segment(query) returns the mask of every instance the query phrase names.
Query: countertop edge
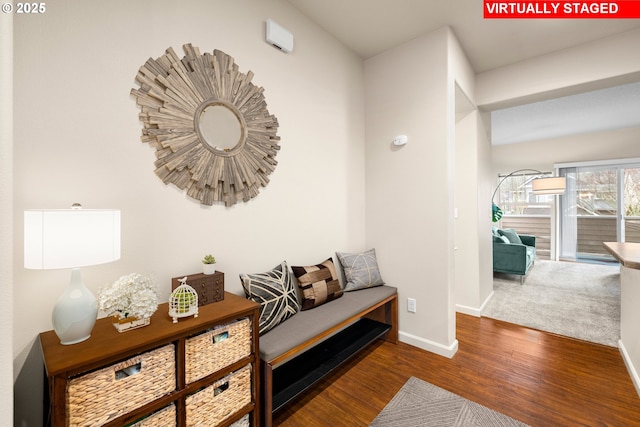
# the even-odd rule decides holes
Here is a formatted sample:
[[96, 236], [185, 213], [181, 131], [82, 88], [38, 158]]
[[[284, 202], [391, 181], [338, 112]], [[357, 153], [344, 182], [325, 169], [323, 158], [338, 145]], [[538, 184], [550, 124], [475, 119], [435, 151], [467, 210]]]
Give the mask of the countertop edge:
[[640, 243], [614, 242], [603, 242], [604, 247], [621, 263], [621, 265], [628, 268], [640, 270]]

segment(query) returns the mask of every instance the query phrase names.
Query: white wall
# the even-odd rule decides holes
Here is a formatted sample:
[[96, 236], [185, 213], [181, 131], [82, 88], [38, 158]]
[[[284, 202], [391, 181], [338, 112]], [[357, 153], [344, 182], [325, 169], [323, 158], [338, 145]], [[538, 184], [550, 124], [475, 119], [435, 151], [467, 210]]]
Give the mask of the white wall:
[[[366, 190], [367, 246], [376, 248], [383, 278], [387, 283], [399, 285], [399, 323], [401, 340], [429, 349], [444, 353], [452, 351], [448, 330], [450, 277], [449, 270], [453, 254], [453, 236], [449, 226], [451, 214], [448, 209], [452, 202], [452, 194], [447, 183], [452, 182], [453, 172], [449, 165], [449, 147], [454, 142], [448, 140], [447, 127], [447, 29], [441, 29], [378, 55], [365, 61]], [[408, 137], [408, 144], [396, 150], [391, 144], [392, 137], [405, 133]], [[408, 313], [406, 309], [407, 298], [416, 298], [417, 313]]]
[[493, 252], [492, 239], [488, 236], [488, 232], [493, 224], [491, 218], [491, 195], [494, 189], [495, 177], [491, 172], [491, 143], [485, 125], [486, 112], [476, 116], [477, 123], [476, 130], [477, 134], [478, 162], [478, 196], [477, 200], [478, 224], [477, 230], [478, 234], [478, 246], [480, 262], [479, 277], [478, 302], [480, 310], [486, 305], [493, 294]]
[[[385, 280], [389, 283], [399, 285], [400, 314], [400, 340], [449, 357], [456, 353], [454, 285], [454, 238], [455, 100], [455, 82], [473, 94], [473, 72], [450, 29], [442, 28], [365, 61], [367, 222], [367, 245], [376, 248]], [[408, 135], [409, 143], [399, 149], [390, 145], [393, 137], [400, 134]], [[416, 298], [417, 313], [409, 313], [406, 309], [407, 298]]]
[[[0, 15], [0, 190], [0, 247], [0, 251], [3, 255], [0, 259], [0, 300], [6, 302], [0, 313], [0, 340], [6, 343], [11, 341], [13, 334], [13, 305], [9, 302], [13, 301], [13, 170], [13, 57], [13, 15], [4, 13]], [[13, 383], [12, 354], [9, 346], [4, 346], [5, 350], [0, 351], [0, 425], [9, 426], [13, 419]]]
[[[16, 400], [16, 425], [40, 425], [41, 373], [37, 333], [51, 329], [50, 315], [54, 301], [68, 283], [70, 271], [36, 271], [23, 269], [22, 211], [29, 208], [64, 208], [77, 201], [89, 208], [118, 208], [122, 210], [122, 259], [114, 263], [82, 269], [84, 281], [95, 293], [122, 275], [134, 272], [154, 275], [165, 302], [172, 277], [200, 271], [202, 255], [212, 252], [218, 260], [217, 269], [224, 272], [226, 291], [242, 294], [238, 273], [264, 271], [285, 260], [296, 265], [321, 262], [336, 251], [357, 251], [365, 246], [363, 61], [285, 2], [255, 0], [125, 1], [94, 2], [67, 0], [49, 4], [44, 15], [15, 18], [15, 88], [14, 259], [15, 280], [13, 352]], [[278, 118], [281, 150], [270, 184], [248, 203], [227, 208], [223, 206], [203, 207], [174, 187], [166, 186], [153, 174], [154, 149], [140, 142], [141, 126], [135, 101], [129, 94], [139, 67], [150, 57], [160, 57], [169, 46], [181, 56], [184, 43], [192, 43], [203, 52], [219, 48], [233, 57], [242, 72], [254, 71], [254, 84], [264, 87], [269, 111]], [[287, 55], [264, 43], [264, 21], [270, 17], [291, 31], [296, 39], [294, 51]]]
[[454, 300], [457, 311], [479, 317], [483, 304], [492, 293], [493, 284], [491, 262], [491, 248], [486, 232], [490, 227], [489, 207], [490, 189], [489, 185], [490, 145], [479, 113], [475, 107], [475, 75], [459, 43], [451, 33], [449, 63], [450, 76], [455, 80], [455, 213], [455, 288]]
[[455, 226], [455, 263], [456, 267], [455, 284], [455, 300], [457, 309], [471, 315], [479, 306], [478, 296], [480, 260], [478, 254], [479, 247], [476, 240], [478, 217], [477, 206], [478, 190], [473, 179], [467, 181], [466, 176], [478, 176], [478, 159], [476, 145], [476, 113], [472, 112], [456, 123], [455, 146], [456, 151], [455, 202], [456, 211]]
[[455, 299], [457, 311], [480, 317], [483, 305], [491, 295], [493, 290], [492, 255], [491, 241], [486, 236], [491, 227], [490, 210], [491, 178], [490, 174], [491, 154], [491, 147], [478, 112], [474, 110], [456, 123], [456, 199], [457, 217], [455, 223], [456, 252]]

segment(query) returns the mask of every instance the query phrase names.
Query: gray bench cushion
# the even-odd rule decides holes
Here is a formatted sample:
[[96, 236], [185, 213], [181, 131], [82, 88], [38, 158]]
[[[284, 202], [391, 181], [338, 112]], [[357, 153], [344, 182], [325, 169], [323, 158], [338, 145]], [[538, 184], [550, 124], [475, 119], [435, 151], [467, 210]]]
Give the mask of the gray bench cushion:
[[377, 287], [362, 289], [357, 291], [345, 292], [343, 296], [330, 302], [309, 310], [301, 311], [260, 337], [260, 355], [262, 360], [269, 361], [325, 331], [392, 295], [396, 294], [397, 288], [385, 285]]

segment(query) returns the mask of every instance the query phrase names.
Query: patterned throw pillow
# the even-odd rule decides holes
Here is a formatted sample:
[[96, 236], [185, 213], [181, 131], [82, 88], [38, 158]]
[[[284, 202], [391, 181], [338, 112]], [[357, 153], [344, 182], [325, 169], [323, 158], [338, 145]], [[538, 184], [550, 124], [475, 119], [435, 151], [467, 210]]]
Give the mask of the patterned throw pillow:
[[252, 300], [260, 304], [259, 333], [261, 335], [267, 332], [271, 329], [295, 314], [300, 310], [295, 285], [291, 279], [289, 270], [285, 260], [281, 264], [264, 273], [252, 274], [240, 274], [240, 278], [247, 298]]
[[342, 296], [343, 294], [332, 258], [329, 258], [320, 264], [308, 266], [292, 266], [293, 273], [297, 279], [302, 295], [302, 305], [301, 309], [305, 310], [313, 308], [338, 298]]
[[347, 282], [344, 289], [346, 291], [351, 291], [378, 286], [385, 285], [381, 277], [376, 258], [375, 249], [371, 249], [363, 253], [337, 253], [341, 265]]

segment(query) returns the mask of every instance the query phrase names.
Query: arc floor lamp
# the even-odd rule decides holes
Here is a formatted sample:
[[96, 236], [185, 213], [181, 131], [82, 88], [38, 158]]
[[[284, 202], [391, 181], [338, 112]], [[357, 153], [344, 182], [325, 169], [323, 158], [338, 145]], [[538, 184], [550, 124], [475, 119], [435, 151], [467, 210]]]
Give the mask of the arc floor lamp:
[[[531, 183], [534, 195], [557, 195], [564, 194], [566, 186], [566, 177], [560, 177], [552, 176], [550, 177], [542, 177], [533, 179]], [[494, 201], [495, 196], [502, 183], [508, 178], [522, 172], [532, 172], [544, 175], [547, 173], [534, 169], [525, 168], [514, 171], [503, 177], [498, 184], [492, 195], [492, 221], [497, 222], [501, 219], [503, 214], [502, 210]]]

